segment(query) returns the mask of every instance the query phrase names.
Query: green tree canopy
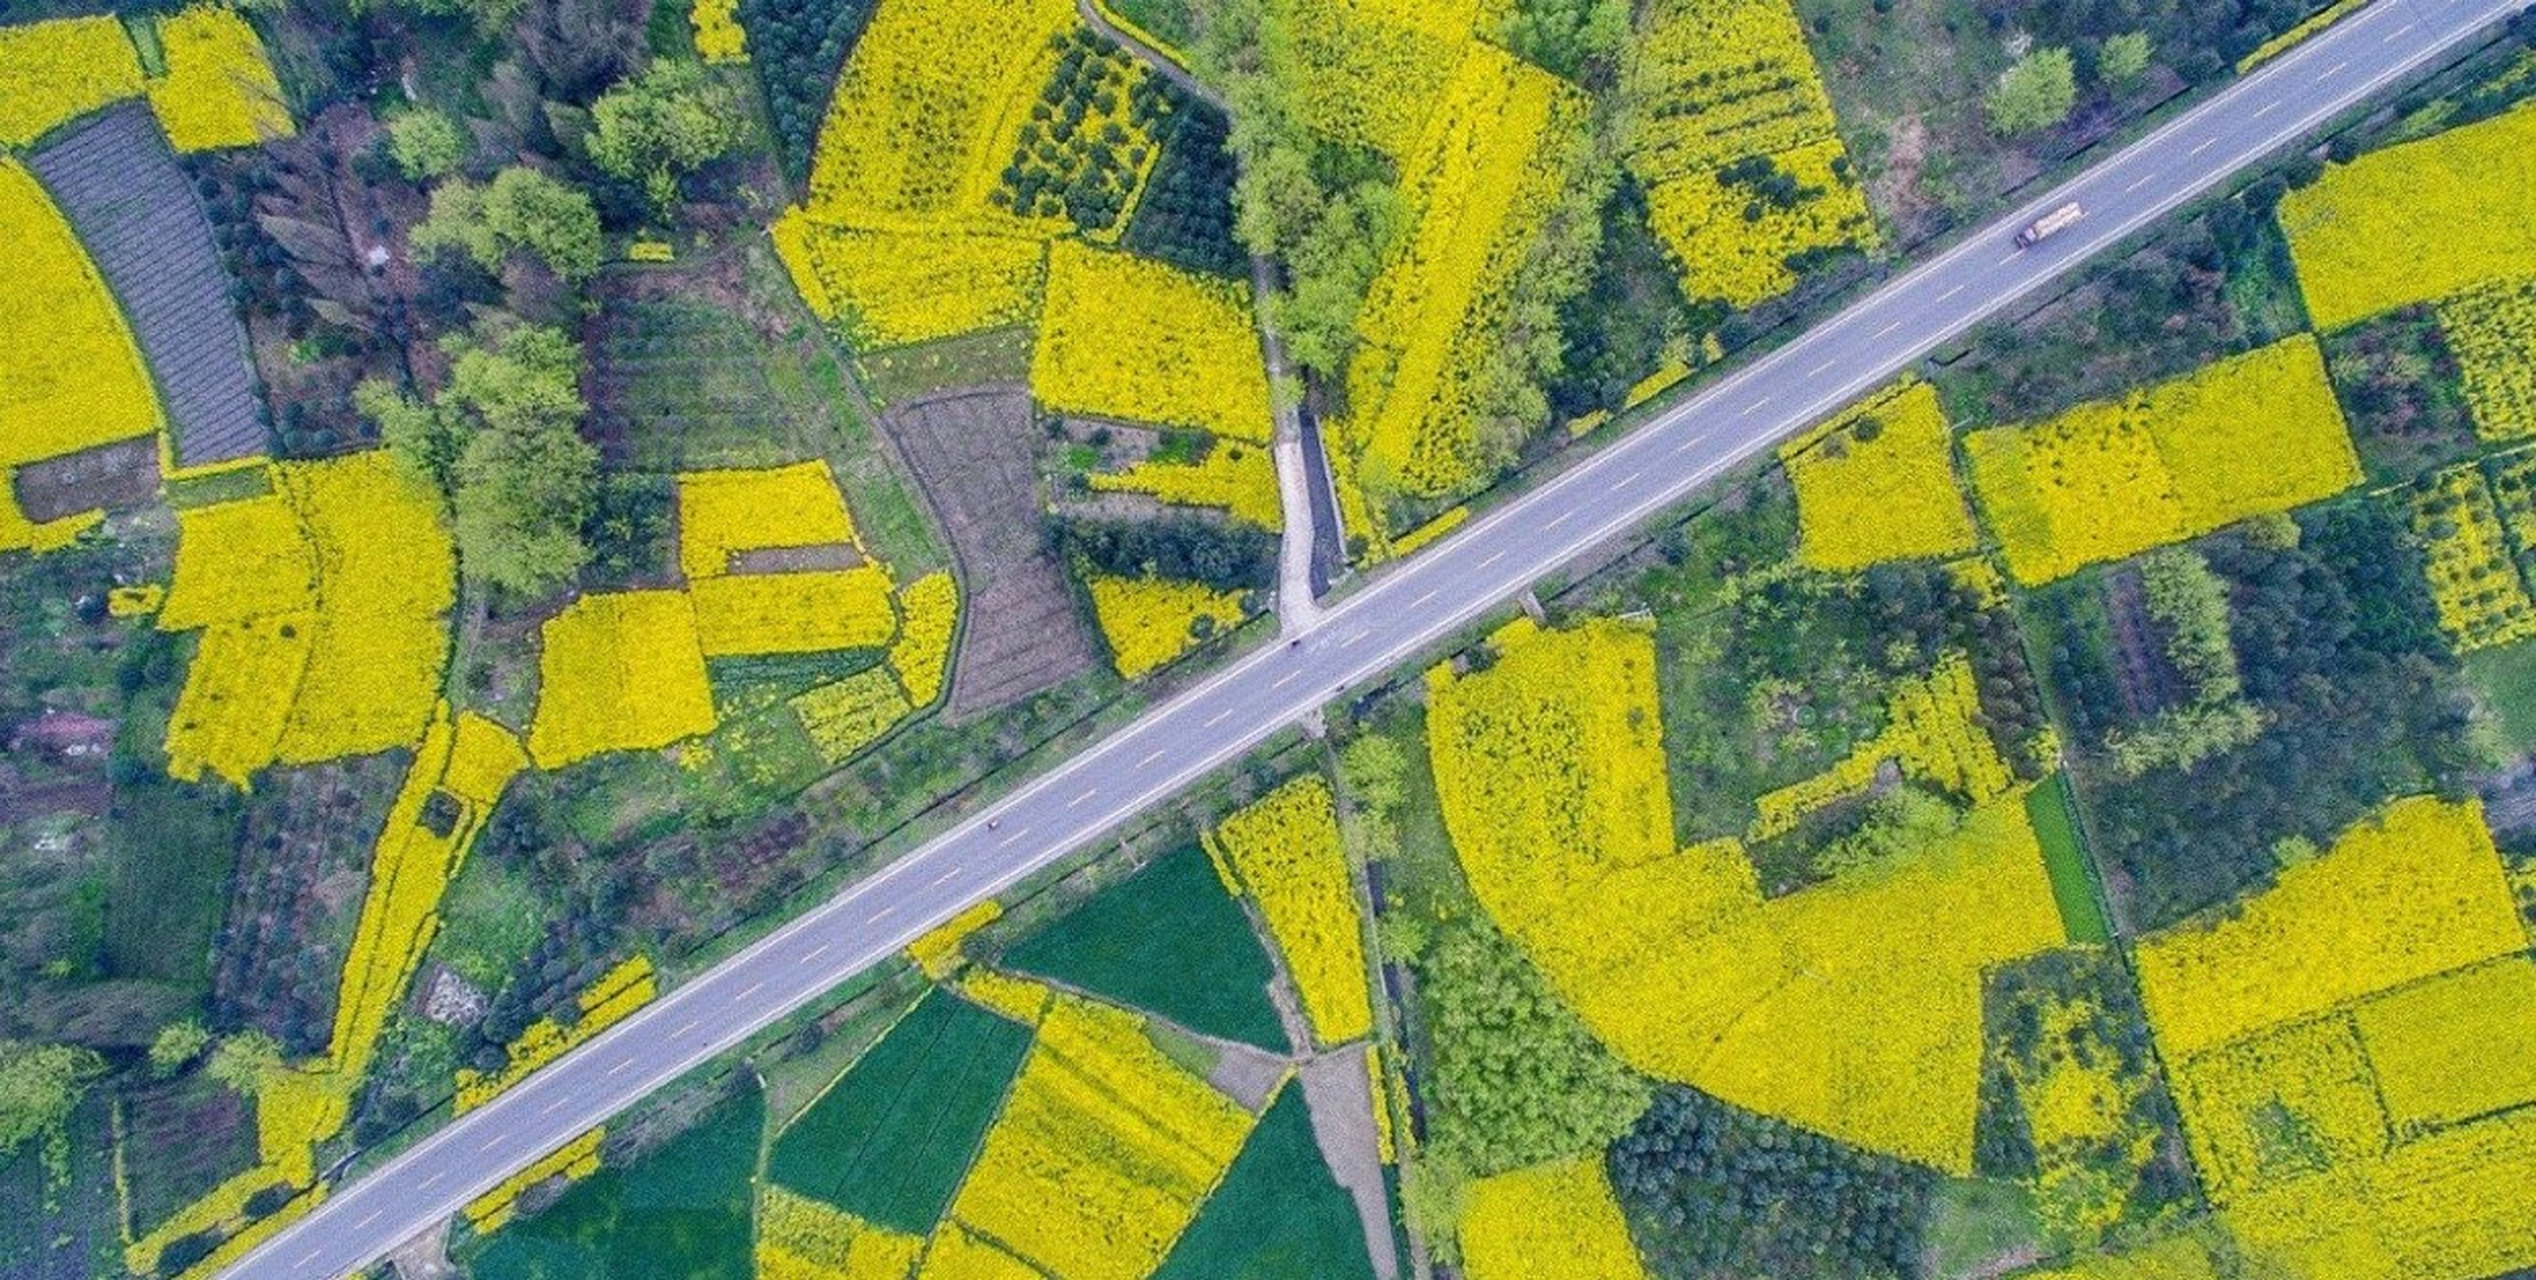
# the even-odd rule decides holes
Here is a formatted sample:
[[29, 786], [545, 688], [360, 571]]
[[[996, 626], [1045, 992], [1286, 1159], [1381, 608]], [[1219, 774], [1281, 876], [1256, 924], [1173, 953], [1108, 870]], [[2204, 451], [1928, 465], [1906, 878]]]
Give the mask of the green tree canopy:
[[1500, 24], [1499, 35], [1507, 47], [1553, 72], [1574, 80], [1600, 80], [1608, 77], [1627, 50], [1632, 33], [1632, 7], [1628, 0], [1516, 0]]
[[2153, 40], [2145, 31], [2134, 31], [2110, 37], [2103, 45], [2098, 58], [2099, 77], [2106, 83], [2119, 86], [2136, 82], [2145, 72], [2154, 54]]
[[223, 1038], [213, 1050], [205, 1068], [205, 1075], [243, 1097], [252, 1098], [259, 1092], [268, 1076], [282, 1066], [283, 1056], [280, 1047], [270, 1036], [258, 1031], [246, 1031]]
[[1984, 103], [1994, 131], [2010, 137], [2039, 132], [2061, 124], [2076, 104], [2075, 64], [2067, 48], [2049, 48], [2032, 53], [2004, 72]]
[[457, 170], [468, 158], [472, 144], [464, 128], [448, 114], [430, 107], [417, 107], [394, 116], [387, 124], [388, 153], [408, 179], [419, 182], [440, 178]]
[[416, 400], [381, 382], [366, 383], [355, 395], [362, 410], [380, 424], [383, 441], [404, 463], [448, 495], [462, 568], [471, 576], [516, 597], [539, 597], [579, 572], [591, 555], [583, 535], [598, 494], [598, 453], [578, 433], [587, 408], [578, 388], [580, 349], [570, 337], [554, 329], [494, 320], [442, 343], [452, 358], [449, 382], [429, 403]]
[[426, 258], [459, 251], [488, 271], [499, 271], [514, 251], [527, 251], [563, 279], [578, 282], [594, 274], [601, 260], [602, 240], [597, 211], [587, 194], [535, 169], [513, 165], [484, 186], [453, 177], [433, 189], [428, 217], [410, 233], [412, 247]]
[[85, 1091], [87, 1083], [105, 1071], [104, 1061], [92, 1050], [68, 1045], [37, 1045], [0, 1041], [0, 1153], [12, 1152], [32, 1139], [46, 1142], [45, 1160], [58, 1177], [67, 1159], [66, 1123]]
[[591, 159], [604, 173], [641, 184], [656, 213], [666, 213], [677, 204], [680, 180], [689, 173], [732, 152], [745, 142], [746, 109], [732, 84], [709, 74], [701, 64], [690, 60], [659, 59], [639, 75], [616, 83], [592, 105], [594, 128], [588, 144]]
[[170, 1024], [163, 1028], [150, 1046], [148, 1057], [153, 1074], [163, 1078], [172, 1076], [193, 1062], [209, 1046], [211, 1035], [199, 1019], [188, 1018]]

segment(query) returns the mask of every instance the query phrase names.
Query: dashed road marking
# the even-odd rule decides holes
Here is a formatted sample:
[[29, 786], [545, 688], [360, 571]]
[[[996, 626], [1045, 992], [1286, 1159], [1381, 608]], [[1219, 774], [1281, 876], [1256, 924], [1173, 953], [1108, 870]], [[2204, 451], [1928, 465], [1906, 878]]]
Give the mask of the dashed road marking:
[[[949, 882], [961, 873], [961, 868], [954, 867], [947, 870], [933, 880], [930, 887], [939, 887]], [[815, 958], [816, 952], [809, 958]]]
[[2138, 191], [2153, 181], [2158, 175], [2150, 174], [2135, 180], [2125, 188], [2126, 194]]
[[1231, 716], [1233, 712], [1231, 708], [1227, 708], [1205, 722], [1205, 727], [1210, 728], [1220, 724]]
[[1643, 475], [1643, 470], [1634, 470], [1615, 482], [1612, 488], [1616, 490], [1630, 486]]
[[672, 1039], [680, 1038], [692, 1031], [700, 1024], [700, 1020], [691, 1020], [672, 1033]]
[[1098, 788], [1091, 788], [1078, 795], [1067, 803], [1066, 808], [1070, 810], [1077, 808], [1099, 795]]
[[2337, 75], [2349, 66], [2348, 60], [2334, 64], [2319, 75], [2323, 77], [2331, 77]]
[[1431, 590], [1412, 602], [1411, 608], [1415, 608], [1423, 606], [1436, 598], [1440, 591], [1436, 590]]
[[1561, 527], [1576, 514], [1572, 509], [1562, 513], [1548, 521], [1543, 527], [1545, 532], [1554, 531]]
[[2199, 156], [2217, 144], [2218, 138], [2214, 137], [2205, 140], [2192, 148], [2188, 154], [2194, 156]]
[[2253, 113], [2253, 118], [2260, 118], [2268, 114], [2282, 105], [2282, 100], [2274, 99], [2257, 108]]
[[[806, 964], [816, 960], [830, 949], [832, 944], [823, 942], [804, 955], [802, 962]], [[953, 875], [958, 874], [956, 869], [934, 882], [938, 885], [949, 879]]]
[[1022, 829], [1006, 837], [1003, 841], [999, 842], [998, 848], [1008, 847], [1022, 839], [1028, 834], [1028, 829]]
[[1938, 301], [1943, 302], [1951, 299], [1965, 292], [1968, 285], [1958, 284], [1939, 297]]
[[1139, 760], [1137, 765], [1138, 769], [1146, 767], [1161, 760], [1168, 752], [1164, 749], [1156, 749]]
[[445, 1171], [436, 1171], [418, 1185], [417, 1189], [421, 1191], [427, 1191], [445, 1176]]
[[[761, 980], [742, 991], [734, 997], [735, 1001], [746, 1001], [755, 995], [766, 984]], [[874, 915], [873, 919], [878, 919], [884, 912]]]
[[1339, 648], [1346, 649], [1371, 636], [1371, 629], [1364, 629], [1356, 632], [1340, 643]]
[[355, 1224], [355, 1230], [365, 1228], [383, 1216], [384, 1210], [376, 1210]]
[[1890, 335], [1900, 329], [1904, 322], [1900, 320], [1895, 320], [1878, 331], [1874, 336], [1880, 338]]
[[1808, 373], [1807, 377], [1818, 377], [1834, 368], [1839, 362], [1835, 360], [1826, 360]]
[[1485, 559], [1481, 561], [1478, 567], [1484, 569], [1492, 566], [1503, 558], [1506, 553], [1502, 550], [1492, 553]]
[[1272, 683], [1272, 689], [1281, 689], [1299, 678], [1304, 673], [1299, 669], [1287, 673]]
[[507, 1140], [507, 1134], [498, 1134], [479, 1147], [479, 1154], [488, 1154]]

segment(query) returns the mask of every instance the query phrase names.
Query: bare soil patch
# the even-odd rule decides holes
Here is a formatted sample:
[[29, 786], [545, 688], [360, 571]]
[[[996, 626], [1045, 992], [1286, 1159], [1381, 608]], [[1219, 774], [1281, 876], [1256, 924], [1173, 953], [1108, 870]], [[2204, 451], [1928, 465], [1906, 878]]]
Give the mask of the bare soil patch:
[[145, 505], [155, 499], [160, 483], [159, 461], [155, 438], [146, 436], [27, 464], [16, 471], [15, 486], [19, 508], [30, 520], [40, 523], [95, 509], [117, 511]]

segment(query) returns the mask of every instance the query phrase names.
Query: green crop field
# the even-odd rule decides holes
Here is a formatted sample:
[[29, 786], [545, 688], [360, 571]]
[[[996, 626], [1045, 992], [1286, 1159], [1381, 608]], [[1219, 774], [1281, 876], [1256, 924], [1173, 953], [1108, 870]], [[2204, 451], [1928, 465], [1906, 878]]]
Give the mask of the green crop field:
[[471, 1267], [474, 1280], [749, 1280], [753, 1276], [752, 1183], [764, 1122], [764, 1096], [753, 1086], [718, 1105], [698, 1123], [626, 1169], [604, 1168], [567, 1192], [552, 1208], [500, 1231]]
[[1331, 1177], [1316, 1145], [1300, 1088], [1288, 1088], [1259, 1124], [1222, 1183], [1157, 1274], [1157, 1280], [1351, 1280], [1373, 1276], [1357, 1214], [1349, 1198]]
[[932, 1230], [957, 1187], [1032, 1040], [1029, 1031], [939, 990], [920, 1003], [780, 1135], [767, 1171], [771, 1181], [888, 1227], [920, 1235]]
[[1270, 975], [1267, 959], [1241, 911], [1226, 893], [1201, 851], [1193, 846], [1166, 854], [1126, 881], [1105, 889], [1059, 921], [1021, 941], [1003, 957], [1007, 967], [1055, 980], [1159, 1015], [1198, 1033], [1270, 1047], [1283, 1047], [1284, 1036], [1265, 991]]

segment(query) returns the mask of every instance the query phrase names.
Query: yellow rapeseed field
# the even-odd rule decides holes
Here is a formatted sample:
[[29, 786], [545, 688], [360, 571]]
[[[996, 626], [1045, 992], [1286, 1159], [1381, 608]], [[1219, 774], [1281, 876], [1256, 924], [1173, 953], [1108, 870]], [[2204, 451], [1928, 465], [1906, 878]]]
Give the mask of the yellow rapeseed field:
[[1938, 787], [1974, 805], [2002, 797], [2014, 784], [2014, 775], [1979, 721], [1979, 691], [1968, 657], [1952, 650], [1924, 677], [1901, 681], [1888, 696], [1886, 728], [1823, 773], [1759, 797], [1748, 838], [1757, 842], [1787, 835], [1806, 817], [1827, 805], [1867, 789], [1884, 763], [1893, 761], [1907, 777]]
[[913, 708], [930, 708], [940, 697], [949, 669], [959, 621], [959, 590], [957, 580], [947, 571], [937, 571], [908, 584], [899, 594], [899, 609], [903, 619], [897, 641], [892, 645], [889, 660]]
[[1344, 145], [1365, 146], [1398, 158], [1416, 147], [1420, 129], [1434, 111], [1454, 71], [1473, 49], [1479, 4], [1471, 0], [1274, 0], [1285, 42], [1269, 51], [1285, 62], [1282, 78], [1294, 94], [1296, 108], [1315, 132]]
[[1044, 406], [1061, 413], [1197, 429], [1263, 445], [1273, 428], [1264, 360], [1244, 284], [1199, 276], [1165, 264], [1068, 239], [1051, 245], [1044, 307], [1031, 375], [1032, 391]]
[[906, 955], [930, 978], [938, 980], [948, 976], [965, 965], [964, 944], [969, 937], [1001, 917], [1003, 907], [992, 898], [974, 904], [943, 924], [933, 929], [906, 948]]
[[2209, 1247], [2197, 1236], [2179, 1234], [2117, 1253], [2094, 1255], [2044, 1269], [2017, 1273], [2020, 1280], [2223, 1280]]
[[2258, 1274], [2357, 1280], [2476, 1280], [2536, 1265], [2536, 1169], [2536, 1112], [2522, 1109], [2399, 1146], [2383, 1157], [2261, 1188], [2225, 1205], [2224, 1219], [2245, 1255], [2272, 1269]]
[[737, 19], [737, 0], [694, 0], [689, 10], [695, 48], [700, 58], [708, 63], [719, 64], [741, 63], [747, 60], [746, 32]]
[[956, 1223], [946, 1223], [938, 1230], [926, 1252], [916, 1280], [1044, 1280], [1044, 1273], [967, 1230]]
[[680, 567], [692, 582], [729, 573], [731, 557], [745, 552], [859, 543], [847, 506], [827, 461], [811, 460], [773, 468], [682, 472], [677, 478]]
[[698, 641], [707, 658], [780, 654], [798, 654], [881, 647], [889, 644], [899, 631], [890, 576], [880, 565], [868, 563], [852, 569], [725, 576], [699, 580], [689, 586]]
[[952, 1219], [999, 1242], [1044, 1271], [1074, 1280], [1141, 1280], [1157, 1268], [1242, 1146], [1255, 1118], [1166, 1057], [1150, 1042], [1137, 1016], [1072, 997], [1061, 997], [1049, 1011], [1005, 1105], [950, 1209]]
[[1499, 424], [1483, 423], [1476, 351], [1504, 338], [1510, 290], [1534, 234], [1557, 196], [1574, 157], [1576, 124], [1586, 106], [1582, 95], [1556, 78], [1488, 45], [1475, 45], [1451, 79], [1428, 126], [1403, 162], [1403, 195], [1417, 222], [1376, 278], [1358, 320], [1362, 345], [1350, 361], [1344, 438], [1361, 457], [1361, 482], [1375, 492], [1432, 497], [1469, 490], [1507, 461]]
[[2520, 953], [2382, 995], [2356, 1006], [2353, 1016], [2391, 1122], [2398, 1133], [2407, 1135], [2536, 1102], [2536, 960]]
[[2465, 392], [2479, 434], [2488, 441], [2509, 442], [2536, 435], [2536, 294], [2536, 275], [2526, 278], [2493, 282], [2440, 302], [2436, 310], [2462, 371]]
[[1950, 427], [1933, 386], [1911, 379], [1781, 448], [1780, 454], [1797, 494], [1801, 526], [1800, 556], [1809, 567], [1837, 572], [1853, 571], [1892, 560], [1954, 556], [1973, 550], [1977, 536], [1955, 476]]
[[1203, 584], [1147, 577], [1130, 578], [1091, 572], [1085, 579], [1097, 620], [1118, 674], [1133, 680], [1177, 658], [1200, 644], [1196, 629], [1202, 624], [1211, 627], [1211, 634], [1223, 634], [1244, 619], [1244, 592], [1220, 592]]
[[1359, 1039], [1372, 1031], [1368, 965], [1360, 916], [1328, 782], [1315, 773], [1295, 779], [1229, 817], [1207, 837], [1207, 846], [1236, 893], [1245, 892], [1256, 902], [1292, 974], [1316, 1041], [1327, 1047]]
[[760, 1182], [755, 1261], [758, 1280], [907, 1280], [926, 1244], [917, 1237], [882, 1228], [843, 1211], [770, 1182]]
[[858, 754], [885, 735], [914, 709], [898, 682], [887, 669], [875, 667], [798, 694], [789, 700], [789, 705], [825, 761], [838, 765]]
[[717, 721], [693, 608], [685, 594], [658, 590], [583, 596], [543, 625], [539, 697], [529, 736], [529, 751], [541, 768], [554, 769], [606, 751], [655, 749], [713, 730]]
[[825, 220], [799, 209], [787, 213], [771, 228], [774, 242], [812, 311], [838, 324], [856, 345], [877, 350], [1029, 321], [1035, 315], [1045, 272], [1046, 245], [1041, 239], [1006, 229], [910, 226], [881, 229]]
[[[143, 91], [144, 78], [137, 54], [117, 17], [106, 14], [0, 26], [0, 147], [14, 148], [29, 145], [56, 126]], [[8, 240], [23, 253], [21, 238], [12, 234]]]
[[1599, 1155], [1587, 1155], [1483, 1179], [1473, 1184], [1458, 1232], [1467, 1274], [1472, 1280], [1644, 1280], [1649, 1274], [1638, 1256]]
[[2410, 526], [2425, 552], [2424, 570], [2441, 625], [2460, 652], [2500, 646], [2536, 636], [2536, 599], [2516, 566], [2495, 496], [2483, 469], [2471, 462], [2447, 469], [2422, 482], [2410, 501]]
[[2031, 585], [2055, 580], [2086, 566], [2196, 537], [2252, 516], [2281, 512], [2343, 491], [2361, 479], [2360, 465], [2315, 339], [2304, 334], [2140, 391], [2122, 401], [2085, 404], [2045, 423], [1978, 432], [1964, 442], [1981, 508], [2018, 580]]
[[2503, 115], [2375, 152], [2329, 169], [2318, 183], [2289, 193], [2278, 210], [2311, 316], [2318, 328], [2330, 331], [2394, 308], [2444, 299], [2492, 281], [2536, 276], [2536, 207], [2518, 196], [2536, 188], [2536, 106], [2524, 105]]
[[603, 1127], [589, 1131], [515, 1173], [492, 1190], [469, 1202], [462, 1211], [470, 1226], [481, 1236], [498, 1231], [512, 1219], [518, 1199], [531, 1188], [558, 1177], [568, 1182], [584, 1179], [601, 1167], [600, 1148], [606, 1134]]
[[[2389, 1148], [2389, 1123], [2375, 1087], [2370, 1063], [2348, 1015], [2336, 1014], [2268, 1030], [2221, 1047], [2171, 1061], [2171, 1081], [2196, 1168], [2213, 1198], [2224, 1203], [2260, 1186], [2377, 1158]], [[2282, 1141], [2284, 1133], [2299, 1135], [2297, 1141]]]
[[2146, 1010], [2166, 1055], [2185, 1056], [2261, 1029], [2324, 1012], [2355, 998], [2526, 948], [2529, 944], [2479, 803], [2416, 797], [2398, 801], [2344, 833], [2328, 853], [2281, 873], [2276, 884], [2225, 916], [2183, 924], [2143, 938], [2135, 960]]
[[1120, 473], [1095, 473], [1088, 478], [1093, 491], [1142, 493], [1168, 504], [1221, 508], [1239, 521], [1272, 531], [1281, 530], [1284, 516], [1272, 455], [1263, 447], [1227, 441], [1216, 444], [1203, 460], [1196, 463], [1143, 462]]
[[648, 957], [637, 955], [615, 966], [578, 996], [579, 1016], [569, 1024], [542, 1017], [505, 1048], [507, 1062], [501, 1070], [487, 1073], [466, 1066], [457, 1069], [454, 1108], [460, 1114], [485, 1104], [535, 1071], [595, 1036], [653, 999], [657, 993], [656, 974]]
[[1636, 1068], [1861, 1145], [1955, 1172], [1969, 1171], [1982, 1061], [1982, 986], [1990, 968], [2061, 943], [2061, 924], [2021, 792], [1997, 793], [1943, 842], [1765, 903], [1750, 861], [1732, 839], [1674, 852], [1650, 636], [1622, 621], [1598, 620], [1547, 634], [1521, 622], [1498, 635], [1499, 661], [1480, 675], [1430, 674], [1428, 736], [1447, 826], [1475, 894], [1596, 1034]]
[[[0, 236], [11, 248], [10, 270], [0, 274], [0, 465], [8, 468], [154, 432], [163, 422], [154, 388], [118, 306], [68, 222], [29, 172], [16, 160], [0, 155]], [[79, 24], [102, 23], [130, 57], [119, 26], [110, 18], [76, 20]], [[24, 29], [0, 27], [0, 67], [9, 67], [8, 32]], [[16, 88], [0, 89], [0, 103]]]
[[260, 38], [241, 12], [218, 4], [198, 3], [158, 20], [157, 31], [165, 57], [166, 75], [148, 82], [148, 98], [172, 145], [181, 153], [249, 145], [268, 139], [291, 136], [295, 127]]

